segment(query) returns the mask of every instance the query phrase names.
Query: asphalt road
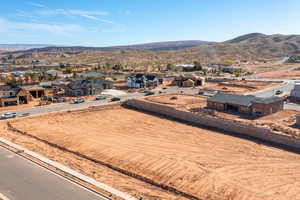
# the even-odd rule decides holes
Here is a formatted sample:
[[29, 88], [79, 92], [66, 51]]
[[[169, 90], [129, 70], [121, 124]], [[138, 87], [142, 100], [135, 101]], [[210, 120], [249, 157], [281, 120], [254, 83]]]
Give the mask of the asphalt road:
[[259, 97], [265, 97], [274, 96], [276, 91], [279, 90], [283, 92], [285, 94], [289, 94], [290, 92], [294, 87], [294, 81], [292, 80], [285, 80], [285, 84], [283, 85], [278, 86], [274, 87], [273, 88], [258, 92], [254, 93], [253, 94]]
[[0, 192], [10, 200], [103, 200], [106, 198], [103, 198], [94, 193], [91, 192], [82, 187], [71, 182], [66, 179], [55, 174], [50, 171], [39, 166], [12, 152], [0, 147]]
[[[94, 101], [86, 101], [82, 103], [77, 104], [69, 103], [60, 103], [44, 106], [35, 107], [31, 108], [27, 108], [14, 111], [12, 111], [17, 113], [17, 116], [19, 116], [25, 113], [30, 113], [28, 114], [33, 115], [51, 112], [65, 110], [70, 110], [75, 109], [81, 107], [86, 107], [93, 106], [102, 105], [111, 101], [108, 99], [104, 100]], [[125, 100], [130, 98], [134, 98], [144, 96], [144, 94], [140, 93], [134, 93], [130, 94], [120, 95], [121, 100]], [[4, 114], [2, 113], [0, 113], [0, 114]]]

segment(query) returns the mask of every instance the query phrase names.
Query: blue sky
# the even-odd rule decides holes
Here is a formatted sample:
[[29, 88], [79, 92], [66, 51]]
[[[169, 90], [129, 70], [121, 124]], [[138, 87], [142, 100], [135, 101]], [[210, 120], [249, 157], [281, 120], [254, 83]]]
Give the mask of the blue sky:
[[257, 32], [268, 34], [300, 34], [299, 20], [300, 16], [300, 0], [294, 0], [27, 0], [9, 0], [1, 2], [0, 11], [0, 43], [12, 43], [71, 45], [100, 46], [122, 45], [162, 41], [190, 40], [223, 41], [246, 33]]

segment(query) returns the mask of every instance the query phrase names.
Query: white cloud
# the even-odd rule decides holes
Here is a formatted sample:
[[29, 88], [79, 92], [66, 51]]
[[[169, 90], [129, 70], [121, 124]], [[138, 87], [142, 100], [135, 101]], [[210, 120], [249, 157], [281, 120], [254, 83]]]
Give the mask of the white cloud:
[[97, 17], [91, 15], [81, 14], [83, 15], [79, 15], [82, 17], [94, 20], [99, 21], [105, 23], [114, 24], [114, 22], [109, 20], [101, 19]]
[[30, 5], [41, 8], [46, 8], [46, 6], [41, 4], [30, 2], [29, 3]]
[[46, 16], [55, 15], [76, 16], [77, 16], [89, 19], [94, 20], [105, 23], [114, 24], [114, 22], [113, 21], [99, 18], [99, 16], [104, 16], [109, 14], [109, 13], [105, 11], [95, 10], [83, 10], [65, 9], [42, 9], [35, 12], [38, 15], [42, 15]]
[[104, 11], [96, 10], [81, 10], [63, 9], [42, 9], [44, 10], [40, 10], [36, 11], [37, 14], [42, 15], [80, 15], [92, 15], [101, 16], [108, 15], [108, 12]]

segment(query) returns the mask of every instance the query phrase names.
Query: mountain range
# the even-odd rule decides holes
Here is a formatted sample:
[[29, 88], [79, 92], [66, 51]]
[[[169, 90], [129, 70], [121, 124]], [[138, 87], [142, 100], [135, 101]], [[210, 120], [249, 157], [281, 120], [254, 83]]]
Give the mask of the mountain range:
[[[67, 46], [54, 46], [22, 45], [15, 45], [15, 47], [25, 48], [26, 50], [8, 53], [24, 54], [25, 57], [30, 58], [33, 53], [37, 53], [44, 54], [44, 58], [50, 57], [54, 54], [70, 54], [68, 55], [63, 55], [61, 60], [56, 58], [60, 55], [54, 55], [56, 56], [53, 60], [58, 61], [65, 60], [73, 63], [75, 56], [73, 57], [72, 53], [76, 53], [76, 59], [84, 62], [87, 60], [90, 62], [117, 62], [129, 64], [133, 63], [137, 64], [146, 63], [152, 64], [154, 63], [169, 62], [173, 63], [184, 62], [190, 62], [194, 60], [200, 61], [204, 63], [211, 62], [222, 62], [225, 58], [252, 60], [265, 59], [289, 55], [300, 54], [300, 35], [285, 35], [279, 34], [267, 35], [260, 33], [250, 33], [222, 42], [210, 42], [199, 40], [178, 41], [160, 42], [123, 46], [101, 47]], [[10, 49], [14, 49], [12, 45]], [[0, 44], [0, 51], [2, 48]]]

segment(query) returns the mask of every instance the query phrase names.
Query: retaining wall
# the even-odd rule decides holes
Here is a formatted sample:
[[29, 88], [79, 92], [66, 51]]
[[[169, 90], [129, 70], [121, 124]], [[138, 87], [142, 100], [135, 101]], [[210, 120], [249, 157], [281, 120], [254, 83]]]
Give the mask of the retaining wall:
[[271, 130], [267, 128], [259, 127], [249, 124], [233, 121], [234, 120], [222, 119], [211, 116], [192, 113], [187, 111], [179, 110], [175, 108], [160, 104], [136, 99], [132, 99], [125, 102], [125, 105], [131, 107], [138, 109], [147, 111], [159, 114], [176, 119], [181, 120], [199, 125], [215, 128], [226, 131], [231, 133], [235, 133], [252, 137], [260, 139], [266, 141], [286, 146], [300, 150], [300, 139], [287, 135], [278, 133]]

